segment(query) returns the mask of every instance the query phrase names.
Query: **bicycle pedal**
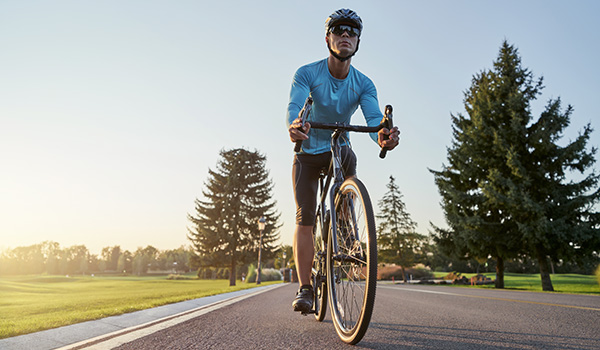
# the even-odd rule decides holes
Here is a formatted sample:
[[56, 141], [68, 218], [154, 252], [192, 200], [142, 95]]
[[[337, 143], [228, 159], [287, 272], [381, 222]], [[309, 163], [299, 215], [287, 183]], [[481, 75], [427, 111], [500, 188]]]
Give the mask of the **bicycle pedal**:
[[300, 313], [304, 316], [308, 316], [310, 314], [316, 314], [316, 311], [312, 310], [311, 310], [307, 312], [302, 312]]

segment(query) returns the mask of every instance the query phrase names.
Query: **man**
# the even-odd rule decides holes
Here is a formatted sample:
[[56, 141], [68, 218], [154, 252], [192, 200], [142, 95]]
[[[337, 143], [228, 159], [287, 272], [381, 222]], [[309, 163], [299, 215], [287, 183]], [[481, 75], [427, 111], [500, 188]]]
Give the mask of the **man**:
[[[298, 116], [304, 102], [309, 95], [313, 98], [313, 107], [307, 119], [324, 123], [340, 122], [348, 125], [352, 115], [360, 106], [368, 126], [378, 126], [383, 117], [379, 107], [376, 89], [371, 80], [351, 65], [351, 58], [357, 52], [363, 27], [362, 20], [354, 11], [347, 9], [340, 9], [329, 16], [326, 21], [326, 41], [329, 52], [328, 58], [300, 67], [295, 74], [291, 89], [287, 118], [289, 135], [292, 142], [302, 140], [302, 150], [295, 155], [293, 169], [294, 192], [296, 201], [296, 225], [293, 244], [294, 255], [300, 284], [300, 288], [292, 304], [294, 311], [308, 312], [312, 309], [313, 299], [313, 292], [310, 279], [312, 262], [314, 253], [312, 234], [315, 219], [318, 178], [321, 169], [328, 167], [331, 157], [330, 148], [331, 130], [310, 130], [310, 122], [305, 122], [304, 129]], [[345, 139], [342, 143], [342, 154], [345, 178], [356, 176], [356, 156]], [[370, 136], [380, 145], [390, 150], [398, 145], [398, 128], [386, 129]]]

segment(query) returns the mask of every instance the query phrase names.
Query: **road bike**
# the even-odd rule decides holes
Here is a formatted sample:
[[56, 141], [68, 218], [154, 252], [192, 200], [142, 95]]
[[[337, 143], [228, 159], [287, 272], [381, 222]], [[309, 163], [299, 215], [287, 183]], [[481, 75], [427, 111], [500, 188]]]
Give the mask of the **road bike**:
[[[315, 252], [312, 267], [311, 278], [314, 294], [313, 309], [307, 313], [313, 314], [318, 321], [324, 320], [328, 302], [329, 303], [334, 326], [339, 337], [346, 343], [355, 344], [361, 340], [367, 331], [373, 311], [376, 291], [377, 269], [377, 248], [375, 219], [372, 205], [367, 189], [357, 177], [343, 178], [340, 139], [346, 132], [375, 133], [385, 127], [391, 130], [392, 126], [391, 117], [392, 107], [388, 105], [385, 110], [385, 117], [381, 124], [374, 127], [311, 122], [311, 128], [333, 130], [331, 141], [332, 158], [328, 170], [322, 170], [319, 179], [319, 198], [313, 235]], [[379, 156], [384, 159], [386, 150], [383, 149]]]

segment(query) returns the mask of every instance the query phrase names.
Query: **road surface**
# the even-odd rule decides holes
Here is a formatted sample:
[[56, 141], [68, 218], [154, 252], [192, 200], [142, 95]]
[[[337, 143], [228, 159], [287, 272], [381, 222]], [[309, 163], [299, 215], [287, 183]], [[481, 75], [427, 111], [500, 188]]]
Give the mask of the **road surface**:
[[[600, 296], [543, 293], [437, 286], [388, 284], [379, 283], [377, 291], [376, 304], [370, 327], [366, 335], [354, 349], [569, 349], [600, 349]], [[329, 315], [321, 324], [311, 316], [301, 316], [290, 309], [297, 285], [289, 284], [240, 301], [123, 344], [116, 348], [124, 350], [145, 349], [352, 349], [338, 339]], [[101, 342], [95, 348], [103, 349]]]

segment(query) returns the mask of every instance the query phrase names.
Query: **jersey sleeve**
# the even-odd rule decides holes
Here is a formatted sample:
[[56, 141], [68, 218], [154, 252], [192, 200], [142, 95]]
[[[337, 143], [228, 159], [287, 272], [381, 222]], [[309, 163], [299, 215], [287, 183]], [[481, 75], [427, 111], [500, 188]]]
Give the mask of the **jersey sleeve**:
[[[383, 115], [380, 110], [377, 95], [376, 87], [370, 79], [366, 78], [365, 81], [365, 86], [359, 102], [362, 111], [367, 124], [367, 125], [372, 126], [378, 126], [383, 118]], [[370, 137], [376, 142], [378, 141], [377, 133], [370, 133]]]
[[290, 97], [287, 110], [287, 116], [286, 121], [288, 128], [297, 117], [304, 104], [304, 102], [309, 95], [310, 91], [310, 80], [309, 71], [304, 67], [300, 67], [296, 72], [293, 79], [290, 93]]

